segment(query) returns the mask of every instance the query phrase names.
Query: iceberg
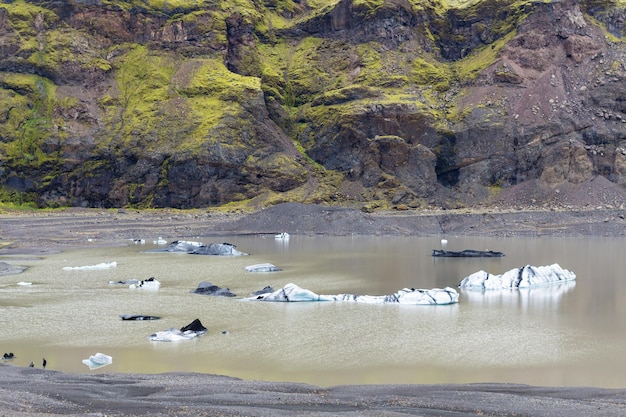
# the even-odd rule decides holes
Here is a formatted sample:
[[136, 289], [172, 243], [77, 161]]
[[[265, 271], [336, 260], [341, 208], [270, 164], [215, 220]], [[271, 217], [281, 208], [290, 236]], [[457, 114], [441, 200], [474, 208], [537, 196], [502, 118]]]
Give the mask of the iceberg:
[[82, 266], [72, 267], [63, 267], [62, 270], [67, 270], [65, 271], [74, 270], [101, 270], [106, 269], [113, 268], [117, 267], [117, 263], [115, 261], [113, 262], [105, 262], [93, 265]]
[[157, 249], [146, 251], [149, 252], [161, 252], [184, 253], [191, 253], [199, 247], [205, 245], [201, 242], [193, 241], [185, 241], [182, 240], [178, 241], [174, 241], [169, 244], [166, 248], [161, 249]]
[[120, 318], [125, 321], [138, 321], [155, 320], [159, 320], [162, 318], [159, 316], [148, 315], [134, 314], [121, 314]]
[[462, 251], [453, 251], [441, 250], [433, 249], [432, 254], [433, 257], [471, 257], [469, 258], [478, 257], [505, 257], [504, 253], [496, 251], [486, 250], [478, 250], [466, 249]]
[[246, 272], [272, 272], [281, 271], [282, 269], [277, 267], [274, 265], [270, 263], [263, 263], [259, 264], [251, 265], [245, 267]]
[[90, 370], [92, 370], [108, 365], [112, 363], [112, 357], [102, 353], [97, 353], [91, 356], [87, 359], [82, 360], [82, 363], [88, 366]]
[[219, 296], [232, 297], [237, 296], [228, 289], [230, 288], [222, 288], [209, 282], [203, 281], [198, 286], [193, 292], [194, 293], [204, 295]]
[[568, 282], [577, 279], [574, 273], [562, 268], [557, 263], [547, 266], [539, 266], [539, 267], [527, 265], [526, 266], [512, 269], [500, 275], [495, 275], [481, 270], [462, 279], [459, 284], [460, 288], [475, 290], [491, 290], [521, 288], [530, 288], [538, 286]]
[[146, 251], [152, 253], [161, 253], [165, 252], [174, 253], [182, 253], [200, 255], [231, 256], [244, 256], [249, 254], [237, 250], [235, 245], [228, 243], [213, 243], [205, 244], [201, 242], [191, 241], [174, 241], [165, 248], [161, 249], [157, 249]]
[[221, 244], [217, 243], [211, 243], [207, 245], [203, 245], [197, 248], [189, 254], [198, 255], [203, 255], [226, 256], [245, 256], [249, 253], [245, 253], [238, 250], [235, 245], [226, 242]]
[[202, 324], [199, 319], [195, 319], [194, 321], [180, 329], [171, 328], [166, 330], [157, 332], [149, 336], [150, 341], [155, 341], [170, 342], [193, 339], [206, 333], [207, 329]]
[[129, 286], [130, 289], [137, 289], [135, 288], [142, 289], [157, 290], [160, 288], [161, 284], [156, 278], [152, 277], [148, 278], [149, 279], [139, 281], [138, 283], [131, 283]]
[[333, 301], [336, 302], [357, 302], [371, 304], [381, 304], [388, 303], [414, 305], [443, 305], [457, 303], [459, 295], [454, 288], [448, 287], [441, 289], [437, 288], [433, 289], [412, 289], [406, 288], [390, 295], [373, 296], [369, 295], [342, 294], [334, 295], [319, 295], [307, 289], [302, 288], [293, 283], [289, 283], [279, 290], [269, 293], [260, 294], [252, 297], [244, 298], [244, 300], [255, 301], [298, 302]]

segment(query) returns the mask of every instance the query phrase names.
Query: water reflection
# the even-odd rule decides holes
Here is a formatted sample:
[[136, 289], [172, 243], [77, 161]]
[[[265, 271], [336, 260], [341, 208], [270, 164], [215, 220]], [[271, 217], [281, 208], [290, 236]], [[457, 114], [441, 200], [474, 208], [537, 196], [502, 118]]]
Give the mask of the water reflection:
[[[190, 255], [145, 253], [152, 245], [90, 248], [37, 258], [0, 258], [6, 262], [30, 267], [23, 274], [0, 277], [0, 352], [16, 352], [13, 363], [22, 367], [47, 357], [49, 369], [73, 372], [139, 372], [152, 373], [184, 371], [224, 374], [242, 378], [305, 382], [321, 385], [352, 383], [416, 383], [513, 382], [543, 385], [584, 385], [614, 387], [626, 387], [626, 305], [622, 299], [626, 285], [622, 278], [626, 263], [623, 239], [472, 238], [448, 236], [447, 250], [490, 249], [505, 252], [504, 258], [464, 259], [431, 258], [432, 249], [440, 247], [440, 238], [398, 237], [339, 237], [291, 236], [287, 242], [270, 236], [220, 237], [252, 255], [244, 257], [226, 258]], [[549, 265], [557, 263], [577, 274], [577, 282], [524, 290], [480, 292], [462, 290], [458, 304], [446, 306], [372, 305], [345, 303], [252, 303], [239, 300], [268, 285], [278, 289], [290, 282], [322, 294], [384, 295], [406, 288], [431, 288], [456, 287], [462, 278], [482, 269], [497, 274], [525, 265]], [[197, 339], [176, 343], [149, 342], [148, 336], [158, 331], [187, 324], [197, 317], [210, 331]], [[162, 282], [159, 291], [130, 290], [127, 286], [112, 285], [108, 282], [153, 277]], [[218, 298], [191, 293], [204, 280], [230, 289], [238, 298]], [[91, 371], [80, 362], [98, 351], [113, 357], [113, 363], [101, 369]], [[270, 262], [284, 269], [278, 273], [253, 274], [245, 271], [247, 265]], [[63, 270], [65, 266], [90, 265], [115, 261], [117, 267], [99, 271]], [[137, 322], [121, 321], [119, 314], [141, 314], [161, 316], [162, 320]], [[17, 286], [17, 282], [32, 282], [32, 286]], [[191, 238], [210, 243], [211, 238]]]
[[495, 290], [479, 290], [465, 289], [461, 290], [461, 297], [463, 301], [468, 301], [475, 305], [481, 305], [485, 307], [496, 308], [517, 308], [524, 312], [532, 311], [539, 312], [555, 311], [566, 294], [572, 291], [576, 284], [575, 280], [564, 283], [540, 286], [532, 288], [522, 288]]

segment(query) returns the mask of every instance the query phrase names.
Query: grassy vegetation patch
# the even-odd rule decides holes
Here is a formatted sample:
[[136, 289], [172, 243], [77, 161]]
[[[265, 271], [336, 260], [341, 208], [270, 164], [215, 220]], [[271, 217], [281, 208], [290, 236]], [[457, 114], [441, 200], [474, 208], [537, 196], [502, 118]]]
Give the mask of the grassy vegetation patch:
[[451, 66], [457, 76], [461, 80], [472, 80], [480, 74], [485, 69], [496, 61], [499, 53], [502, 49], [517, 33], [516, 31], [512, 31], [505, 36], [499, 39], [492, 44], [479, 48], [466, 57], [451, 64]]
[[41, 19], [41, 24], [48, 25], [58, 21], [58, 17], [53, 11], [24, 0], [16, 0], [10, 3], [0, 2], [0, 8], [6, 9], [8, 13], [11, 26], [23, 36], [34, 36], [36, 33], [35, 19]]

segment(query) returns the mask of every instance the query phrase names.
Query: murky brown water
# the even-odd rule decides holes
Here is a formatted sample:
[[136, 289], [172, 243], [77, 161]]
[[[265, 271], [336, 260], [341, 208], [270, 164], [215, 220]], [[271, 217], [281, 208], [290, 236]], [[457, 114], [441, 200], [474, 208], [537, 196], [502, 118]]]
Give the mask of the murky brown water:
[[[156, 373], [182, 371], [222, 374], [248, 379], [307, 382], [321, 386], [358, 383], [430, 383], [513, 382], [540, 385], [568, 385], [614, 387], [626, 387], [626, 303], [622, 300], [626, 287], [626, 242], [622, 239], [484, 238], [448, 237], [447, 250], [490, 249], [506, 252], [504, 259], [443, 259], [430, 257], [431, 249], [440, 247], [440, 238], [374, 237], [292, 237], [287, 244], [270, 236], [224, 237], [252, 256], [234, 258], [144, 253], [154, 245], [90, 248], [35, 259], [28, 257], [5, 257], [0, 260], [31, 267], [23, 274], [0, 277], [0, 353], [15, 352], [14, 365], [27, 366], [32, 360], [39, 368], [45, 355], [49, 369], [83, 373], [116, 372]], [[496, 274], [526, 264], [539, 266], [555, 263], [578, 274], [575, 285], [518, 291], [480, 293], [462, 292], [457, 306], [372, 305], [331, 303], [277, 303], [247, 302], [240, 299], [269, 284], [277, 289], [290, 282], [321, 294], [353, 293], [375, 295], [392, 293], [404, 287], [427, 288], [455, 286], [461, 278], [482, 269]], [[172, 327], [180, 328], [198, 317], [210, 332], [195, 340], [172, 343], [148, 341], [149, 334]], [[109, 285], [109, 280], [143, 279], [154, 276], [163, 284], [157, 292]], [[239, 298], [217, 298], [190, 293], [203, 280], [235, 291]], [[80, 362], [99, 351], [114, 357], [111, 365], [92, 371]], [[268, 261], [285, 269], [276, 273], [247, 273], [244, 266]], [[116, 260], [117, 268], [92, 271], [65, 271], [62, 267], [92, 265]], [[122, 322], [120, 313], [161, 315], [162, 321]], [[33, 282], [32, 286], [15, 285], [20, 281]], [[216, 239], [196, 238], [208, 243]]]

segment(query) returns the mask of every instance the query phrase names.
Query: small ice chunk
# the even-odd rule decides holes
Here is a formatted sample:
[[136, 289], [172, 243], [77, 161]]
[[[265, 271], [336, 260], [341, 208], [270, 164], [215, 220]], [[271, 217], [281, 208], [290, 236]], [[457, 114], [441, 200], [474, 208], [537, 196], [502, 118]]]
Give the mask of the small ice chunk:
[[112, 357], [108, 355], [101, 353], [97, 353], [91, 356], [87, 359], [82, 360], [82, 363], [88, 366], [92, 370], [108, 365], [112, 363]]

